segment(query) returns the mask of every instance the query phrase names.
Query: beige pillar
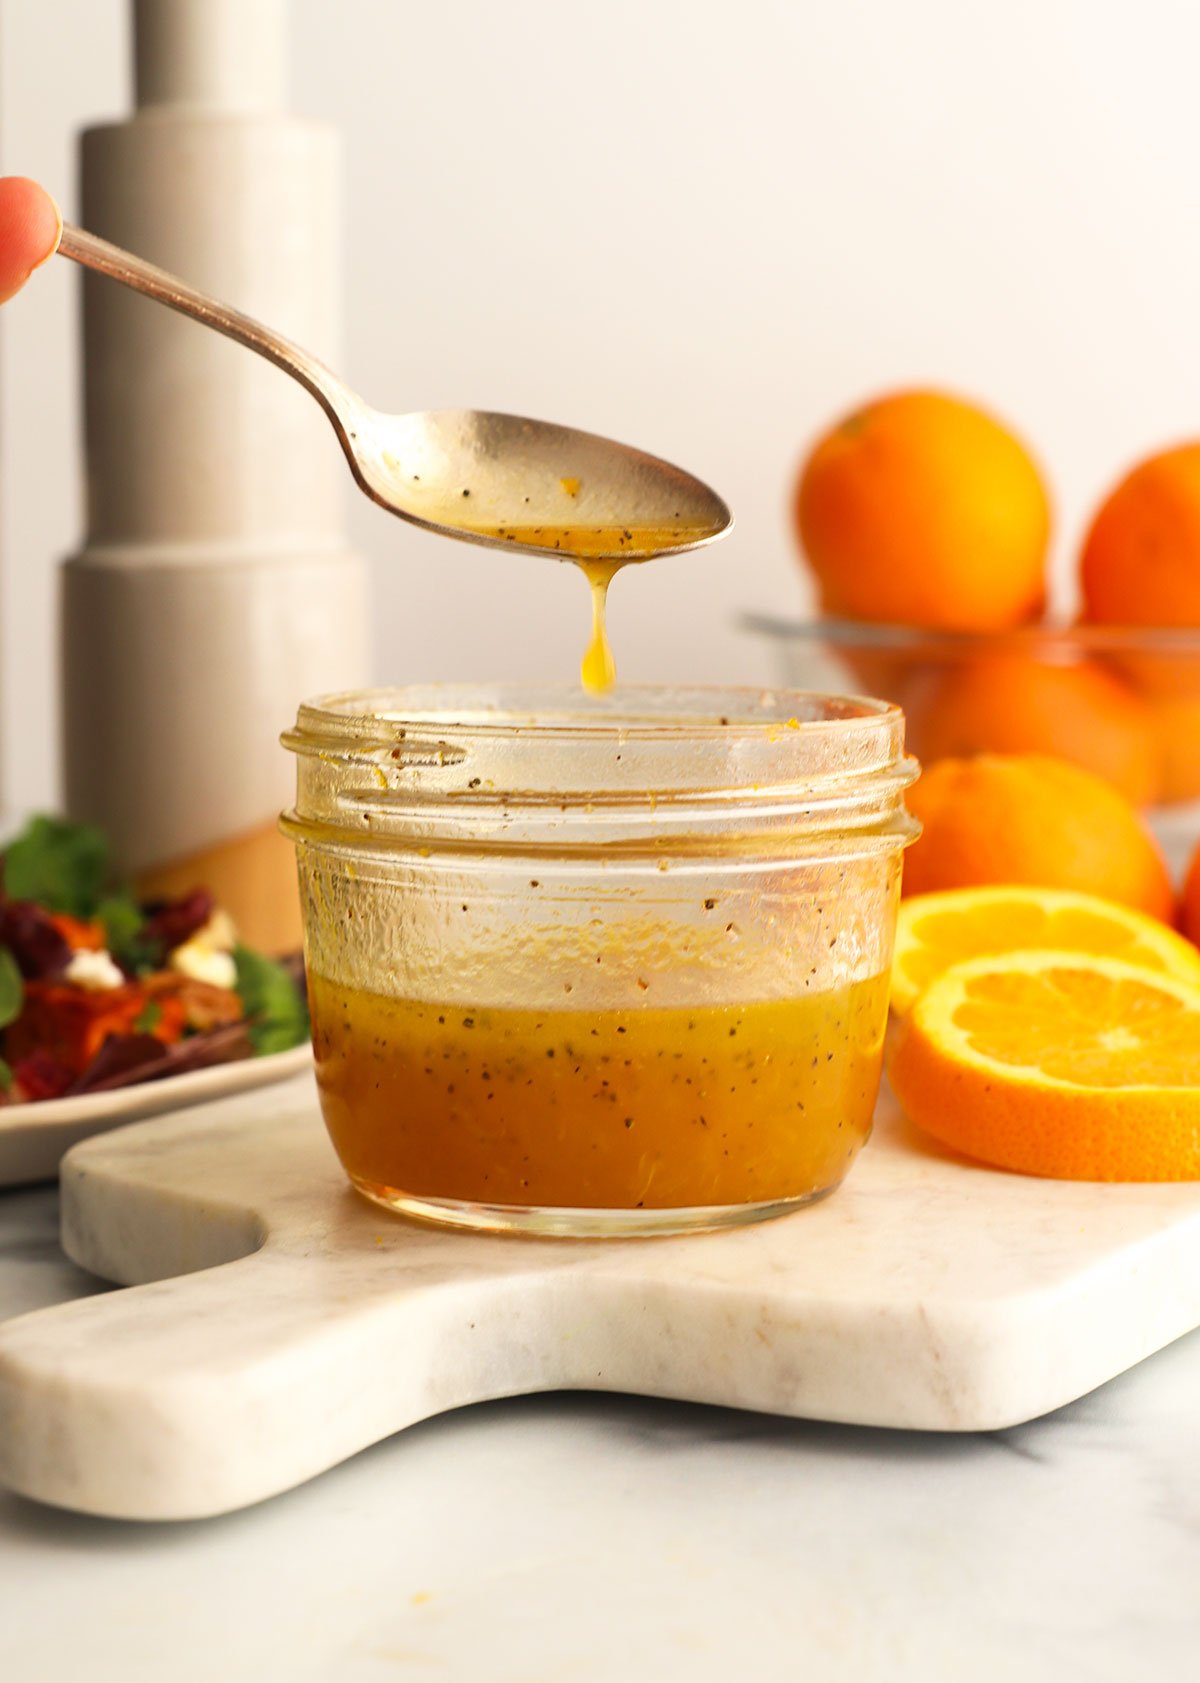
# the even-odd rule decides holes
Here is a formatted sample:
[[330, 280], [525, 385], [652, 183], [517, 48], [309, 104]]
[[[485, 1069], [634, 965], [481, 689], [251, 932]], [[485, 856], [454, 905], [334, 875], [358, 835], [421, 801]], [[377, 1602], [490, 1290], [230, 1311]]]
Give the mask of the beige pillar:
[[[67, 811], [105, 826], [126, 868], [149, 886], [175, 891], [206, 879], [229, 906], [247, 939], [276, 950], [297, 943], [294, 867], [273, 825], [289, 794], [289, 767], [276, 739], [306, 693], [362, 683], [366, 676], [365, 574], [342, 536], [342, 502], [349, 481], [335, 440], [313, 401], [277, 371], [218, 336], [101, 277], [86, 275], [84, 293], [88, 491], [86, 544], [63, 573], [64, 764]], [[278, 327], [337, 364], [339, 146], [328, 127], [286, 116], [280, 107], [286, 41], [284, 0], [136, 0], [138, 111], [128, 120], [87, 131], [82, 143], [83, 224]]]

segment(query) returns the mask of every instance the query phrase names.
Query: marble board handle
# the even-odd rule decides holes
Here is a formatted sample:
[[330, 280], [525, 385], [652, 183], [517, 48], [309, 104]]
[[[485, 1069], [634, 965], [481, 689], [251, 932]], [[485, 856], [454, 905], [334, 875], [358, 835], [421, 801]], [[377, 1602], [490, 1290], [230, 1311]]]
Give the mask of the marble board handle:
[[[377, 1290], [344, 1292], [325, 1258], [305, 1260], [267, 1247], [243, 1260], [26, 1315], [6, 1325], [0, 1361], [0, 1481], [27, 1496], [74, 1510], [132, 1519], [180, 1519], [215, 1515], [287, 1490], [407, 1425], [462, 1404], [540, 1388], [511, 1335], [511, 1318], [488, 1316], [488, 1298], [512, 1289], [512, 1279], [423, 1281], [405, 1290], [402, 1281], [381, 1279]], [[500, 1338], [488, 1326], [510, 1328]]]

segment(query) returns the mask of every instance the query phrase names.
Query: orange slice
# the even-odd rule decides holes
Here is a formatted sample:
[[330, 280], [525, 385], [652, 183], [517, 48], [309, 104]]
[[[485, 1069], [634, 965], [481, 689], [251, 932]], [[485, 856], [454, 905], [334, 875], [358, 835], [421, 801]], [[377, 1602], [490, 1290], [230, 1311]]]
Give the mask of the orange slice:
[[1026, 1174], [1093, 1181], [1159, 1181], [1200, 1179], [1200, 986], [1108, 957], [1060, 951], [1026, 951], [986, 957], [952, 966], [921, 994], [902, 1028], [889, 1071], [894, 1091], [913, 1122], [945, 1144], [973, 1158]]
[[1070, 891], [1018, 886], [951, 890], [914, 896], [900, 903], [892, 975], [892, 1010], [900, 1017], [908, 1014], [921, 991], [953, 964], [975, 957], [1028, 949], [1054, 948], [1111, 957], [1200, 986], [1200, 950], [1159, 920], [1102, 897]]

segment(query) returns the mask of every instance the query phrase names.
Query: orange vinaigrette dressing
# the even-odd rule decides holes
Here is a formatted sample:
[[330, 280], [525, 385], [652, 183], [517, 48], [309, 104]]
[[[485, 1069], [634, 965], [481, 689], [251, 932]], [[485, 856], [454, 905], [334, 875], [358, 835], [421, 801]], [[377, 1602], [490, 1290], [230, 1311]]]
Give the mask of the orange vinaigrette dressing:
[[623, 564], [618, 561], [585, 561], [578, 563], [590, 586], [592, 602], [592, 635], [581, 664], [581, 681], [585, 689], [592, 693], [604, 693], [612, 687], [616, 677], [616, 667], [607, 633], [606, 615], [608, 591], [612, 580]]
[[799, 1198], [839, 1183], [869, 1133], [881, 1064], [889, 978], [883, 975], [796, 999], [724, 1007], [561, 1010], [473, 1007], [389, 998], [310, 976], [317, 1076], [325, 1119], [349, 1177], [384, 1201], [399, 1195], [498, 1205], [633, 1209], [725, 1205]]
[[[480, 529], [504, 540], [562, 555], [574, 561], [587, 578], [592, 597], [592, 634], [581, 665], [581, 682], [590, 693], [603, 693], [612, 687], [616, 677], [616, 666], [607, 634], [606, 611], [608, 591], [612, 580], [623, 567], [713, 535], [712, 527], [691, 526], [547, 525], [535, 526], [502, 526]], [[570, 497], [578, 493], [578, 481], [564, 480], [562, 485]], [[629, 551], [628, 561], [620, 552]]]

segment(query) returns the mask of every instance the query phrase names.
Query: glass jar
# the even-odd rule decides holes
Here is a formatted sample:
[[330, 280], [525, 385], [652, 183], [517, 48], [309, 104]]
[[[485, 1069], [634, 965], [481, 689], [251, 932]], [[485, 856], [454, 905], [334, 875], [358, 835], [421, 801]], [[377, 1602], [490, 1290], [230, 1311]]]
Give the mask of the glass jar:
[[627, 687], [600, 701], [553, 688], [428, 686], [327, 696], [304, 705], [283, 743], [298, 756], [296, 807], [281, 820], [297, 851], [317, 1076], [323, 1113], [340, 1159], [355, 1187], [392, 1210], [462, 1228], [587, 1236], [665, 1233], [744, 1222], [788, 1211], [835, 1188], [868, 1136], [880, 1073], [902, 849], [915, 832], [901, 799], [917, 768], [903, 756], [903, 714], [887, 703], [783, 691]]

